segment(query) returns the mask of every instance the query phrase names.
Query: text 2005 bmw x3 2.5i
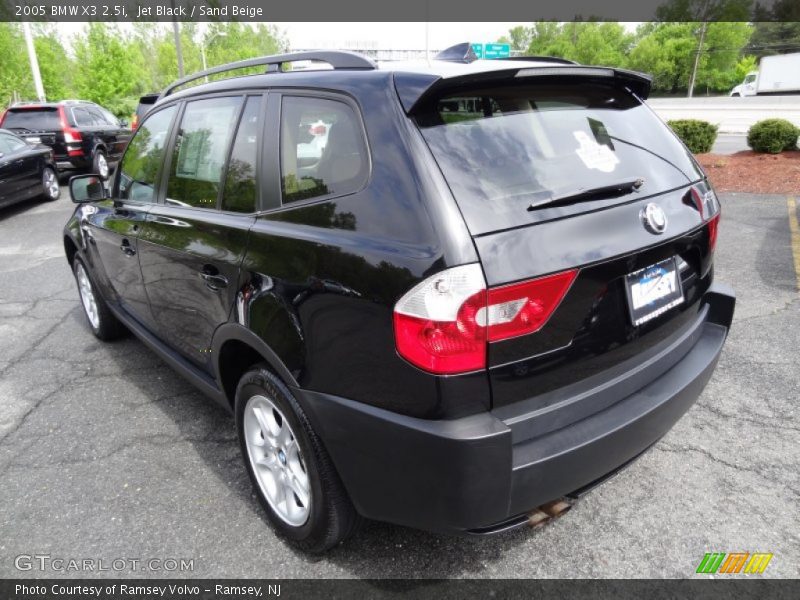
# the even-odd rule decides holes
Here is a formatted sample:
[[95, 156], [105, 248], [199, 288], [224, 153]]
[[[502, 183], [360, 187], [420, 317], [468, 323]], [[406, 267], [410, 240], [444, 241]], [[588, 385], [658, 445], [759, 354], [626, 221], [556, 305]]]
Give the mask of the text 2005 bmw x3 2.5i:
[[[476, 61], [466, 45], [449, 49], [430, 62], [379, 64], [349, 52], [313, 52], [261, 58], [210, 69], [210, 75], [263, 64], [266, 72], [187, 87], [200, 73], [168, 87], [137, 129], [108, 191], [92, 175], [73, 178], [70, 192], [79, 205], [66, 227], [64, 242], [89, 323], [97, 337], [109, 340], [127, 328], [234, 415], [246, 468], [275, 528], [308, 551], [323, 551], [348, 536], [363, 517], [440, 532], [490, 534], [546, 518], [638, 456], [667, 432], [698, 397], [715, 367], [732, 320], [735, 300], [731, 290], [711, 281], [720, 210], [716, 195], [690, 153], [644, 103], [651, 81], [641, 74], [547, 59]], [[284, 70], [283, 64], [303, 60], [324, 61], [333, 68]]]

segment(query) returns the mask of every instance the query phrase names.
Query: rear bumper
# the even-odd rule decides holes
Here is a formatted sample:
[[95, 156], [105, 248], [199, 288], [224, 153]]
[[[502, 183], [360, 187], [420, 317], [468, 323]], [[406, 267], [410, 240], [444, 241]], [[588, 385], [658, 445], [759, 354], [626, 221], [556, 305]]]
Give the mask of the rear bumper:
[[[325, 444], [358, 511], [368, 518], [434, 531], [485, 533], [503, 530], [525, 521], [520, 516], [544, 503], [586, 488], [631, 461], [664, 435], [697, 399], [714, 370], [731, 323], [736, 298], [728, 287], [715, 285], [706, 293], [698, 319], [669, 339], [655, 352], [611, 380], [579, 390], [570, 385], [570, 396], [580, 397], [581, 412], [596, 399], [602, 410], [570, 420], [569, 413], [578, 403], [570, 397], [554, 409], [525, 411], [525, 404], [448, 421], [432, 421], [404, 416], [336, 397], [297, 389], [293, 390]], [[562, 420], [569, 425], [554, 429], [554, 422]]]

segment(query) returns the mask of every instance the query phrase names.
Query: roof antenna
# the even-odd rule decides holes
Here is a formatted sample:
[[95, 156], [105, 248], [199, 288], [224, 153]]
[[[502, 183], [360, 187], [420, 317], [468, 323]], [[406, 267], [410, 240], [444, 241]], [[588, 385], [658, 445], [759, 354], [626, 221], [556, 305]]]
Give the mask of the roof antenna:
[[478, 59], [477, 55], [474, 51], [470, 42], [465, 42], [450, 47], [443, 50], [434, 57], [435, 60], [463, 63], [470, 63]]

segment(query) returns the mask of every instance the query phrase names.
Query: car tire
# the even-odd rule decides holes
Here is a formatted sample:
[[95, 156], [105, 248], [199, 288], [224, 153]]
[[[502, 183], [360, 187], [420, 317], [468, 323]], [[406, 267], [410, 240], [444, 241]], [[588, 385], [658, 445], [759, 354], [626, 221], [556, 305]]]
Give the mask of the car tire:
[[270, 521], [278, 533], [307, 553], [321, 553], [340, 543], [353, 534], [362, 521], [349, 499], [329, 456], [300, 406], [287, 387], [264, 365], [258, 365], [243, 375], [236, 389], [235, 410], [237, 431], [245, 464], [256, 494]]
[[55, 201], [59, 199], [60, 195], [60, 185], [57, 173], [50, 167], [44, 167], [42, 174], [42, 198], [46, 201]]
[[110, 167], [105, 152], [99, 149], [95, 151], [92, 163], [92, 173], [99, 175], [104, 180], [108, 180], [110, 173]]
[[123, 324], [113, 314], [97, 289], [83, 260], [76, 255], [73, 262], [73, 271], [76, 281], [81, 302], [85, 315], [94, 335], [99, 339], [105, 341], [111, 341], [120, 337], [125, 334], [126, 330]]

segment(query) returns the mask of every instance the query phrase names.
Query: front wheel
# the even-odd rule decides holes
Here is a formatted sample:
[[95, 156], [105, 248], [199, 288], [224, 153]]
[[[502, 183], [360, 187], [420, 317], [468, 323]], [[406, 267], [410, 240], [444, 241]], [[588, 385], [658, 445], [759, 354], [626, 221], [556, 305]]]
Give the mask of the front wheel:
[[76, 255], [73, 264], [73, 270], [84, 312], [94, 335], [104, 341], [110, 341], [124, 335], [125, 329], [121, 322], [113, 315], [104, 299], [99, 294], [82, 259]]
[[42, 196], [45, 201], [56, 201], [60, 196], [60, 187], [57, 175], [53, 169], [49, 167], [44, 167], [42, 175]]
[[321, 553], [349, 537], [360, 523], [360, 519], [348, 497], [328, 455], [299, 405], [286, 386], [264, 366], [258, 366], [244, 375], [238, 385], [236, 395], [236, 424], [242, 452], [248, 472], [260, 502], [275, 529], [303, 550], [313, 553]]

